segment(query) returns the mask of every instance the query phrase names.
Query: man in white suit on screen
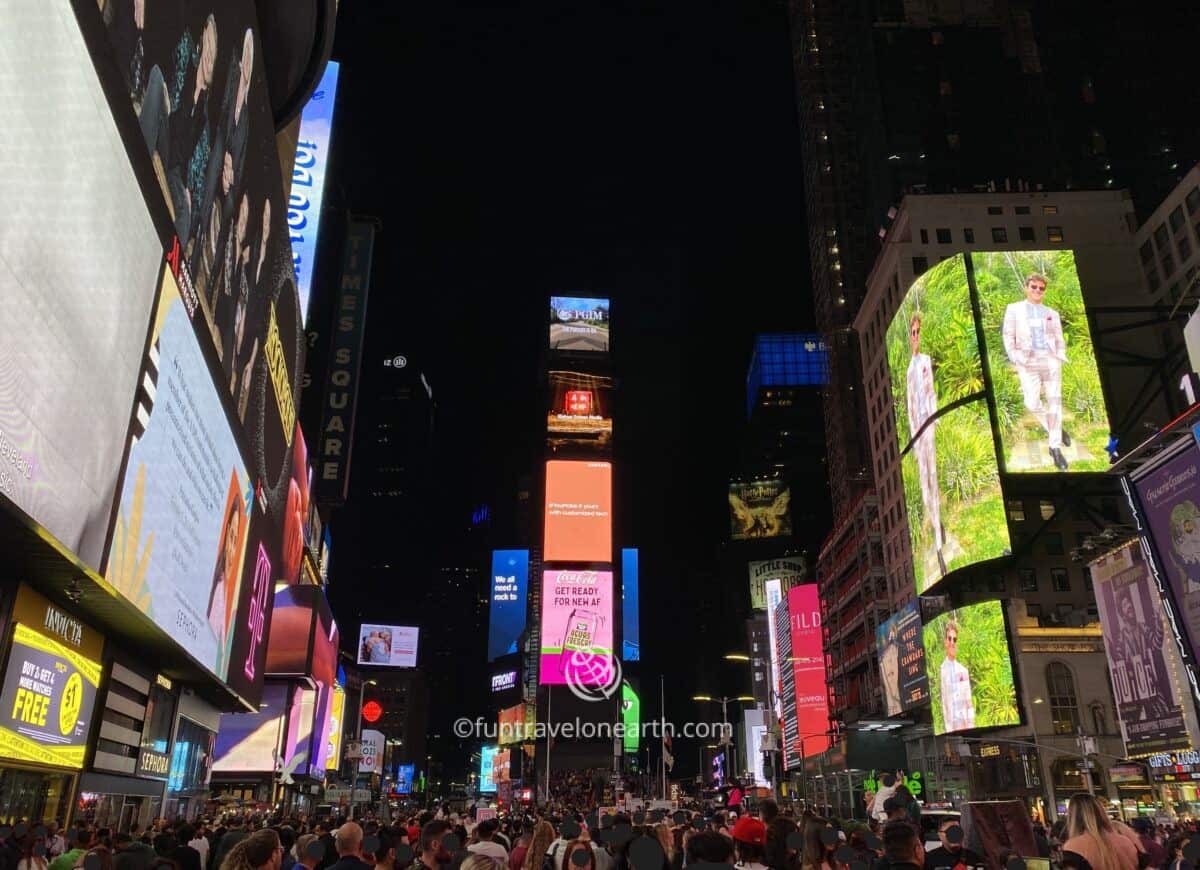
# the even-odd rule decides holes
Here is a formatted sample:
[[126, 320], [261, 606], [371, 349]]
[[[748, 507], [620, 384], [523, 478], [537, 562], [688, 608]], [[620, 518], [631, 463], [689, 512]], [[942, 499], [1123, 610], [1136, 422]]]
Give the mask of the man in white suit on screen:
[[910, 320], [909, 341], [912, 354], [906, 375], [907, 407], [911, 436], [914, 440], [912, 450], [917, 460], [920, 486], [925, 515], [932, 528], [932, 538], [941, 576], [945, 575], [947, 568], [943, 552], [945, 544], [943, 526], [940, 515], [941, 497], [938, 480], [935, 434], [936, 422], [933, 418], [937, 405], [931, 360], [928, 354], [920, 353], [921, 315], [916, 313]]

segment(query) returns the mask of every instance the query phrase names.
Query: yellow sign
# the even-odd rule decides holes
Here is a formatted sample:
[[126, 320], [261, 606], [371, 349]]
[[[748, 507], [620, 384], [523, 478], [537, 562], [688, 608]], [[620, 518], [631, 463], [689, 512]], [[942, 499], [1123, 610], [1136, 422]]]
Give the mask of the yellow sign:
[[326, 770], [336, 770], [340, 768], [341, 761], [345, 700], [345, 692], [343, 688], [335, 685], [332, 698], [329, 722], [328, 743], [328, 753], [326, 765]]

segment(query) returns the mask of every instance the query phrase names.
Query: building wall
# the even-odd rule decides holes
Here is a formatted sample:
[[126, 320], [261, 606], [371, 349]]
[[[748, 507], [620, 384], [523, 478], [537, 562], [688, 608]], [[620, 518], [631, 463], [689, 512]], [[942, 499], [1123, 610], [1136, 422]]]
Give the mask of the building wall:
[[1146, 282], [1152, 297], [1158, 303], [1172, 306], [1188, 295], [1195, 296], [1197, 289], [1193, 286], [1200, 263], [1200, 164], [1196, 164], [1187, 174], [1181, 183], [1174, 188], [1137, 231], [1135, 243]]

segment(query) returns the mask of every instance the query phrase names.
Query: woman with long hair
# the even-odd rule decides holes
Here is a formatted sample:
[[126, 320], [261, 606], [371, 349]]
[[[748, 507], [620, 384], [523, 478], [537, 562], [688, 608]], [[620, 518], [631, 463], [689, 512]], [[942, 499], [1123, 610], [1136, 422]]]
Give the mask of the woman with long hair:
[[544, 820], [536, 824], [528, 849], [525, 856], [524, 870], [541, 870], [544, 859], [551, 845], [557, 837], [553, 825]]
[[668, 864], [673, 863], [676, 850], [674, 838], [670, 827], [667, 823], [660, 823], [654, 826], [653, 831], [662, 849]]
[[767, 825], [766, 854], [765, 863], [776, 870], [799, 870], [800, 864], [795, 850], [789, 849], [787, 843], [788, 835], [800, 829], [793, 818], [782, 816], [777, 816]]
[[1084, 859], [1095, 870], [1138, 870], [1138, 853], [1133, 844], [1114, 830], [1109, 820], [1093, 797], [1086, 793], [1076, 793], [1069, 801], [1067, 813], [1067, 839], [1063, 846], [1064, 853], [1072, 852]]
[[835, 863], [832, 858], [833, 846], [826, 846], [822, 838], [822, 832], [826, 829], [831, 827], [828, 821], [823, 818], [814, 816], [808, 819], [804, 828], [804, 847], [801, 860], [803, 870], [836, 870]]
[[224, 859], [219, 870], [279, 870], [282, 856], [282, 846], [277, 833], [268, 827], [253, 832], [233, 846]]
[[[574, 839], [566, 846], [563, 861], [563, 870], [596, 870], [596, 857], [591, 842], [581, 839]], [[587, 855], [587, 863], [577, 863], [572, 860], [573, 854], [581, 850]]]

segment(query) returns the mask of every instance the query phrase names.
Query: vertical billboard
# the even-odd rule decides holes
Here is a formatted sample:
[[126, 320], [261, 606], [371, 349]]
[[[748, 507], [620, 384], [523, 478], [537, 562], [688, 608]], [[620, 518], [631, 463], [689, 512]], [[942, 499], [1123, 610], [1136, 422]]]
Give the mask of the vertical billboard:
[[625, 662], [640, 661], [639, 556], [639, 551], [634, 548], [622, 549], [622, 650], [621, 659]]
[[345, 720], [345, 691], [341, 683], [334, 686], [331, 702], [331, 709], [327, 731], [326, 771], [335, 771], [340, 768], [342, 752], [342, 744]]
[[495, 772], [495, 758], [500, 748], [495, 745], [481, 747], [479, 781], [479, 792], [493, 792], [497, 790], [494, 776]]
[[1003, 602], [987, 601], [944, 613], [924, 624], [922, 631], [926, 658], [935, 735], [987, 728], [1020, 725], [1021, 719], [1014, 679], [1011, 648], [1008, 638]]
[[520, 639], [526, 629], [528, 594], [529, 550], [494, 550], [492, 562], [492, 581], [490, 595], [488, 646], [488, 662], [495, 661], [498, 657], [519, 652]]
[[543, 556], [544, 562], [610, 562], [612, 558], [612, 465], [608, 462], [594, 462], [551, 460], [546, 463], [546, 494]]
[[327, 64], [319, 83], [303, 110], [296, 149], [288, 206], [287, 221], [302, 318], [306, 323], [322, 209], [326, 170], [328, 164], [333, 115], [339, 71], [338, 62], [330, 60]]
[[546, 570], [543, 577], [540, 667], [540, 684], [547, 685], [605, 686], [611, 684], [613, 677], [613, 575], [611, 571], [569, 570]]
[[887, 331], [886, 342], [917, 593], [922, 593], [952, 570], [981, 561], [999, 557], [1011, 551], [972, 301], [964, 254], [945, 260], [918, 278], [909, 288]]
[[396, 775], [394, 791], [398, 794], [403, 795], [407, 795], [412, 792], [415, 775], [415, 764], [410, 763], [408, 764], [398, 764], [396, 770]]
[[575, 371], [553, 371], [549, 373], [549, 407], [547, 421], [548, 444], [553, 449], [570, 445], [603, 451], [611, 448], [613, 433], [613, 420], [611, 404], [612, 381], [610, 377]]
[[1091, 563], [1089, 567], [1101, 622], [1117, 710], [1128, 757], [1191, 748], [1182, 707], [1185, 702], [1168, 667], [1173, 640], [1165, 628], [1166, 622], [1149, 568], [1142, 555], [1140, 542], [1134, 541]]
[[876, 647], [878, 651], [886, 716], [896, 716], [929, 701], [929, 689], [919, 603], [913, 600], [876, 627]]
[[782, 716], [781, 695], [781, 663], [777, 638], [777, 618], [776, 613], [783, 601], [784, 592], [781, 580], [774, 578], [765, 581], [764, 586], [767, 613], [768, 635], [770, 650], [770, 665], [769, 672], [771, 697], [773, 701], [775, 719], [779, 720]]
[[775, 579], [780, 581], [781, 588], [785, 591], [804, 582], [807, 575], [806, 564], [802, 555], [775, 559], [754, 561], [748, 562], [751, 607], [755, 610], [767, 610], [765, 584], [770, 580]]
[[258, 713], [228, 713], [222, 714], [215, 744], [213, 772], [271, 772], [275, 770], [275, 758], [281, 743], [291, 696], [290, 686], [285, 683], [267, 683], [263, 688]]
[[640, 712], [640, 698], [630, 681], [627, 679], [622, 682], [621, 716], [623, 729], [622, 741], [624, 754], [628, 756], [636, 756], [640, 748], [641, 717]]
[[551, 350], [563, 352], [606, 353], [610, 350], [609, 334], [609, 319], [610, 299], [603, 298], [552, 296], [550, 302], [549, 346]]
[[790, 488], [782, 480], [766, 480], [747, 483], [730, 483], [728, 494], [730, 510], [730, 532], [732, 540], [742, 540], [788, 536], [792, 534], [792, 526], [789, 508], [790, 502]]
[[806, 757], [822, 752], [829, 747], [830, 741], [825, 732], [829, 731], [828, 687], [825, 669], [818, 586], [814, 584], [803, 584], [787, 591], [791, 647], [791, 660], [795, 700], [797, 736], [796, 749]]
[[1107, 411], [1074, 254], [1071, 250], [976, 252], [971, 254], [1005, 470], [1009, 473], [1103, 471], [1110, 465], [1106, 448], [1110, 437]]
[[361, 750], [363, 754], [358, 766], [358, 772], [370, 774], [383, 773], [384, 755], [386, 748], [386, 740], [383, 733], [374, 729], [364, 729], [361, 733]]
[[778, 662], [777, 707], [782, 736], [782, 749], [784, 768], [791, 771], [799, 759], [799, 735], [796, 710], [795, 671], [792, 665], [792, 634], [790, 630], [789, 602], [786, 596], [774, 609], [775, 631], [775, 656]]
[[765, 773], [762, 746], [768, 729], [767, 711], [759, 709], [749, 709], [744, 711], [745, 755], [745, 769], [749, 774], [754, 786], [762, 788], [770, 788], [770, 783]]

